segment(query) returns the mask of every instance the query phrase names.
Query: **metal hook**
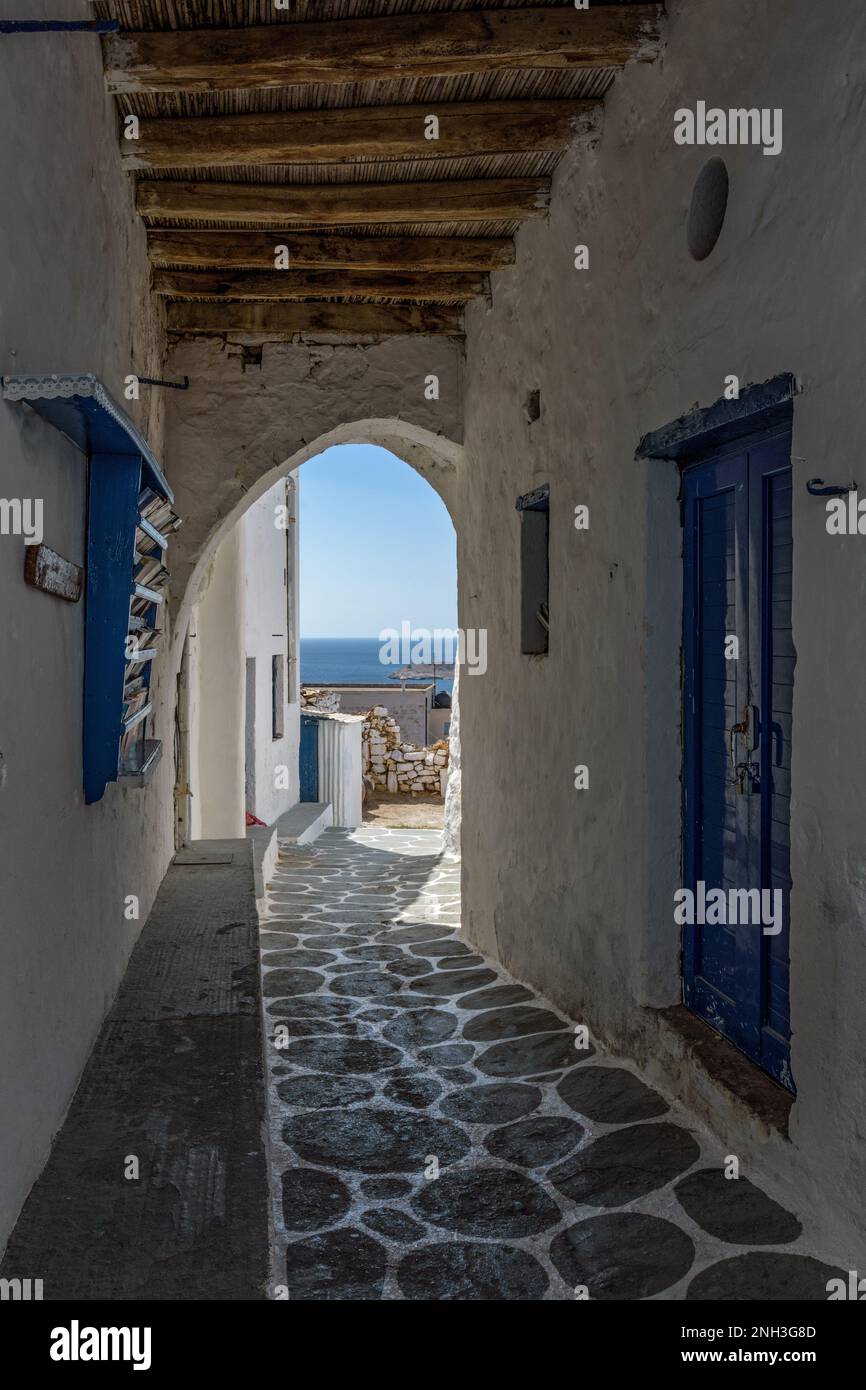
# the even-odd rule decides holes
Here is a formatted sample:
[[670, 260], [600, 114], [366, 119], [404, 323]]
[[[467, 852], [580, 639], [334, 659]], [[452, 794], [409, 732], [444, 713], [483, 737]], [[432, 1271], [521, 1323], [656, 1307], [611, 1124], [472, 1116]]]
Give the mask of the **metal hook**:
[[185, 375], [182, 383], [165, 380], [142, 377], [138, 378], [139, 383], [154, 386], [160, 386], [180, 390], [187, 390], [189, 387], [189, 377]]
[[856, 490], [857, 486], [856, 481], [843, 485], [825, 485], [823, 479], [817, 477], [807, 481], [806, 486], [808, 493], [813, 496], [842, 496]]

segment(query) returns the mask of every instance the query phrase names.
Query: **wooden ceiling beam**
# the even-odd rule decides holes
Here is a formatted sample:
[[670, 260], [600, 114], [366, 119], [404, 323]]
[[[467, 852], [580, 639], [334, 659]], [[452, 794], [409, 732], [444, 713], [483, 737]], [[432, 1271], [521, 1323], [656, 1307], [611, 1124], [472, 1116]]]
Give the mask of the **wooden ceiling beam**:
[[324, 332], [349, 336], [410, 334], [457, 335], [462, 333], [462, 308], [458, 306], [404, 305], [390, 306], [360, 303], [309, 303], [293, 304], [172, 301], [167, 304], [167, 327], [170, 332], [186, 334], [235, 334], [287, 338], [299, 333]]
[[564, 69], [621, 66], [631, 59], [649, 59], [656, 55], [661, 4], [592, 4], [585, 11], [571, 4], [549, 8], [441, 12], [308, 23], [145, 32], [123, 32], [103, 38], [105, 71], [109, 90], [114, 93], [195, 92], [454, 75], [503, 69]]
[[[138, 140], [120, 139], [122, 160], [126, 168], [142, 170], [184, 169], [241, 165], [288, 165], [307, 162], [349, 162], [367, 159], [461, 157], [490, 154], [559, 151], [569, 146], [578, 119], [598, 106], [592, 101], [524, 100], [371, 107], [155, 120], [141, 118]], [[435, 139], [431, 137], [431, 115], [439, 122]]]
[[548, 206], [550, 179], [522, 178], [412, 182], [384, 184], [347, 184], [283, 185], [201, 181], [139, 180], [136, 192], [138, 213], [155, 222], [170, 219], [284, 227], [301, 222], [310, 226], [384, 224], [391, 222], [422, 222], [426, 223], [522, 219], [543, 216]]
[[448, 272], [493, 270], [514, 264], [515, 252], [511, 238], [330, 236], [315, 234], [285, 234], [279, 231], [149, 228], [147, 234], [149, 256], [154, 267], [183, 266], [193, 268], [274, 269], [277, 244], [288, 246], [290, 265], [296, 269], [357, 269]]
[[488, 277], [483, 273], [411, 274], [374, 270], [349, 271], [317, 270], [290, 270], [253, 272], [189, 271], [157, 271], [153, 278], [154, 293], [174, 299], [223, 299], [239, 301], [296, 301], [350, 297], [378, 298], [448, 304], [465, 303], [488, 289]]

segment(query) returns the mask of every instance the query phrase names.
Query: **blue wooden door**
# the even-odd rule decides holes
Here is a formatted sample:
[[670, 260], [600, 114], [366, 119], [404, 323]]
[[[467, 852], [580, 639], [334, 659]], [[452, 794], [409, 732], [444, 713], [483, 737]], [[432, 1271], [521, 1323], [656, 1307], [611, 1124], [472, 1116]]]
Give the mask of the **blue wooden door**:
[[302, 714], [299, 745], [299, 768], [300, 802], [318, 802], [319, 791], [318, 739], [319, 721], [315, 716]]
[[684, 815], [684, 886], [692, 890], [697, 903], [713, 889], [722, 889], [728, 901], [719, 921], [683, 926], [684, 1002], [787, 1088], [794, 1089], [790, 1068], [789, 941], [791, 716], [795, 656], [791, 628], [792, 559], [790, 433], [784, 432], [727, 451], [687, 468], [684, 474], [684, 728], [685, 750]]

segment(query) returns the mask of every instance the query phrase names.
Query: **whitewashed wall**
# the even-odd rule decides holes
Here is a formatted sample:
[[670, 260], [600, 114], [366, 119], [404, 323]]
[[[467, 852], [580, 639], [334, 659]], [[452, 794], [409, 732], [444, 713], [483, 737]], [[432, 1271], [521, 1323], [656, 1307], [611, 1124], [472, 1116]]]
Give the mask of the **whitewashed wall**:
[[[300, 721], [298, 700], [289, 701], [290, 674], [289, 651], [297, 647], [297, 634], [290, 645], [288, 633], [290, 583], [293, 569], [297, 573], [297, 522], [282, 523], [288, 507], [286, 481], [282, 480], [248, 509], [242, 523], [245, 536], [245, 655], [255, 661], [255, 805], [247, 808], [268, 825], [299, 800], [298, 754]], [[273, 738], [272, 701], [272, 657], [282, 657], [282, 738]], [[298, 612], [297, 603], [290, 608], [293, 618]]]
[[[519, 230], [515, 268], [493, 276], [492, 307], [474, 303], [467, 313], [465, 450], [458, 506], [462, 628], [488, 628], [488, 673], [461, 683], [464, 914], [470, 937], [677, 1091], [717, 1129], [721, 1148], [789, 1183], [793, 1200], [837, 1224], [840, 1250], [863, 1248], [862, 1195], [866, 1182], [863, 1082], [866, 1066], [862, 1002], [866, 990], [863, 712], [866, 700], [866, 537], [828, 538], [823, 504], [805, 493], [806, 479], [863, 480], [866, 428], [863, 358], [865, 182], [851, 173], [866, 165], [862, 94], [866, 77], [866, 11], [858, 0], [790, 0], [782, 9], [753, 0], [671, 0], [663, 61], [626, 68], [607, 96], [599, 146], [572, 150], [555, 171], [550, 219]], [[791, 958], [793, 1071], [798, 1087], [787, 1140], [762, 1124], [666, 1041], [658, 1010], [680, 1000], [680, 935], [671, 910], [680, 877], [681, 535], [675, 466], [634, 460], [641, 435], [721, 396], [727, 374], [760, 383], [781, 372], [795, 373], [804, 387], [794, 404], [794, 691]], [[519, 654], [519, 494], [550, 483], [550, 653], [542, 658]], [[783, 152], [772, 158], [753, 147], [700, 148], [674, 145], [674, 111], [697, 103], [783, 108]], [[693, 181], [710, 154], [723, 154], [731, 176], [727, 218], [715, 252], [699, 264], [686, 251], [685, 223]], [[574, 791], [573, 768], [589, 765], [590, 791]], [[541, 417], [528, 424], [524, 403], [540, 390]], [[589, 246], [590, 270], [573, 269], [577, 244]], [[590, 507], [589, 531], [573, 528], [578, 503]]]
[[[171, 697], [174, 688], [163, 661], [157, 668], [155, 731], [166, 753], [152, 783], [140, 791], [111, 784], [99, 804], [84, 806], [82, 788], [83, 602], [73, 606], [23, 585], [24, 540], [0, 535], [0, 1059], [0, 1250], [45, 1159], [173, 850]], [[0, 373], [95, 373], [141, 426], [157, 456], [164, 459], [159, 393], [142, 387], [140, 402], [122, 400], [125, 375], [160, 376], [162, 351], [158, 312], [150, 298], [144, 230], [134, 212], [132, 186], [118, 163], [115, 111], [104, 90], [99, 39], [44, 33], [0, 42], [0, 266]], [[45, 542], [79, 565], [84, 562], [86, 460], [66, 439], [23, 406], [0, 403], [0, 497], [43, 498]], [[3, 6], [4, 17], [57, 18], [58, 6], [50, 0], [32, 0], [25, 6]], [[92, 7], [80, 0], [64, 0], [63, 17], [92, 19]], [[124, 918], [124, 898], [139, 897], [139, 920]]]
[[212, 561], [191, 620], [188, 641], [188, 684], [190, 695], [190, 839], [244, 838], [245, 832], [244, 773], [245, 660], [245, 528], [236, 526], [222, 543]]

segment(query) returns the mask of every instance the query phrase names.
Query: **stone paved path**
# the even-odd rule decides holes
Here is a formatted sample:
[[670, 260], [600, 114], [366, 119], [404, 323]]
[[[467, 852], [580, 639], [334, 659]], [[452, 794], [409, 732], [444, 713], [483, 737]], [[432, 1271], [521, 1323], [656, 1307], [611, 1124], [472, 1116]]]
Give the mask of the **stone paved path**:
[[354, 832], [329, 829], [312, 845], [284, 849], [268, 893], [268, 915], [261, 928], [273, 1207], [273, 1294], [294, 1300], [425, 1299], [826, 1299], [826, 1280], [844, 1273], [806, 1254], [800, 1222], [744, 1177], [729, 1181], [722, 1174], [723, 1153], [634, 1073], [592, 1047], [576, 1050], [573, 1024], [462, 942], [459, 935], [459, 865], [439, 857], [440, 834], [366, 826]]

